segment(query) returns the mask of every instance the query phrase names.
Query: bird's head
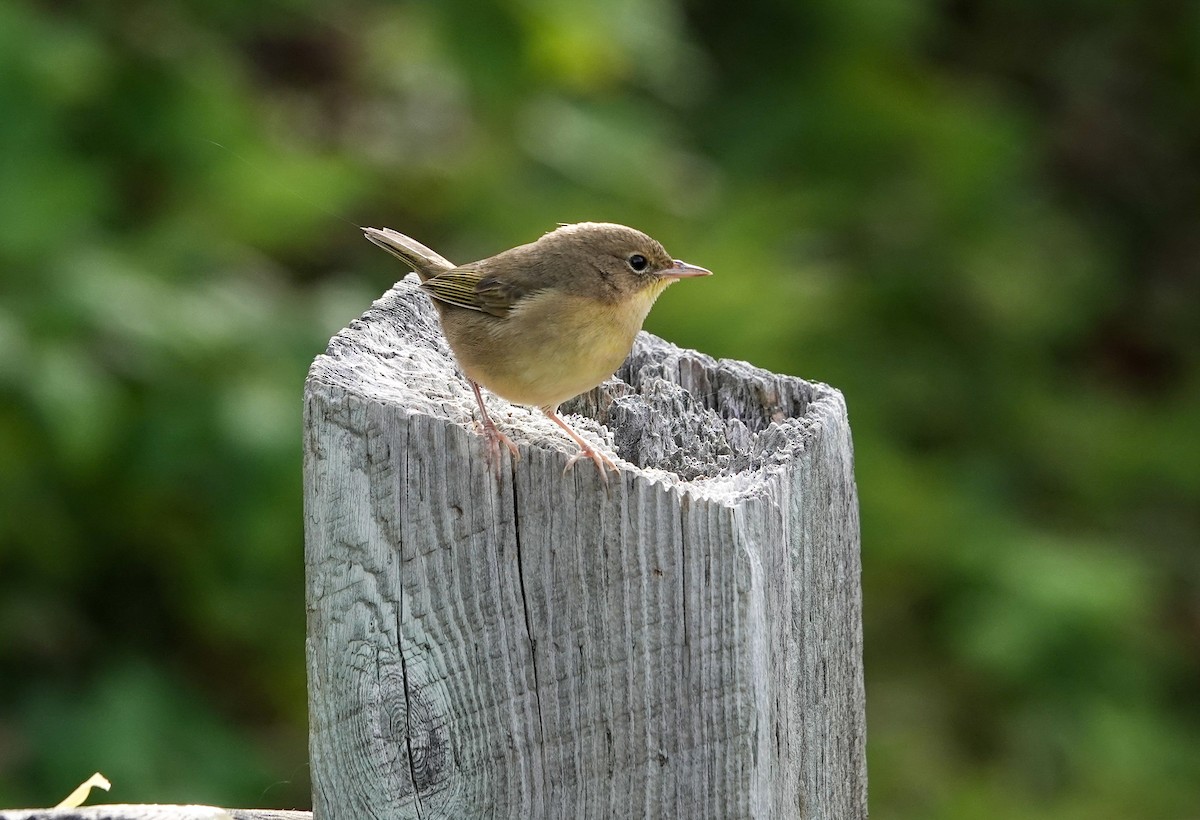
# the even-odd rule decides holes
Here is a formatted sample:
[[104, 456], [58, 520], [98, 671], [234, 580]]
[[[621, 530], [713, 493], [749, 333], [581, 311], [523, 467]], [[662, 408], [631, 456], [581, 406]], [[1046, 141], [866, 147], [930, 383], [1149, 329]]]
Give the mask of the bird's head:
[[587, 222], [562, 226], [542, 237], [534, 244], [546, 259], [574, 272], [572, 289], [579, 289], [605, 301], [617, 302], [633, 298], [653, 300], [669, 285], [681, 279], [711, 275], [709, 270], [672, 258], [659, 242], [642, 232], [619, 224]]

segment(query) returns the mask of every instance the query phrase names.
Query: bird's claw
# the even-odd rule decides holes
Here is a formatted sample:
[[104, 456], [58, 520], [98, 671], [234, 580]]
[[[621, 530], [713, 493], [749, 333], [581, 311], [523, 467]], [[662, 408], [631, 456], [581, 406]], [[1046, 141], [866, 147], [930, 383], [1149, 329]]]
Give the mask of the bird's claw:
[[502, 462], [500, 448], [501, 443], [508, 448], [514, 462], [520, 460], [519, 448], [503, 433], [492, 423], [484, 423], [481, 430], [487, 441], [488, 451], [488, 461], [494, 469], [497, 479], [499, 479]]
[[576, 462], [584, 458], [590, 458], [596, 465], [599, 470], [602, 481], [607, 485], [608, 481], [607, 471], [619, 472], [617, 465], [608, 457], [593, 447], [585, 445], [580, 448], [579, 452], [569, 459], [563, 473], [564, 475], [571, 470]]

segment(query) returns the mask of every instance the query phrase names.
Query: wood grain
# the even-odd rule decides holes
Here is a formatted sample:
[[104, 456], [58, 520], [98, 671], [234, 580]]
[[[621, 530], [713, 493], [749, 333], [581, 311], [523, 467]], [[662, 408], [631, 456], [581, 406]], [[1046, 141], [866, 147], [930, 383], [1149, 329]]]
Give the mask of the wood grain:
[[562, 471], [575, 447], [541, 415], [490, 397], [488, 412], [521, 449], [520, 462], [505, 460], [499, 477], [487, 466], [483, 439], [473, 430], [471, 394], [455, 367], [426, 297], [405, 280], [335, 338], [311, 368], [305, 391], [305, 498], [311, 745], [315, 816], [320, 820], [347, 818], [822, 818], [844, 820], [866, 817], [859, 538], [850, 433], [842, 395], [832, 388], [679, 349], [643, 332], [617, 377], [565, 407], [577, 429], [625, 461], [606, 489], [590, 462]]

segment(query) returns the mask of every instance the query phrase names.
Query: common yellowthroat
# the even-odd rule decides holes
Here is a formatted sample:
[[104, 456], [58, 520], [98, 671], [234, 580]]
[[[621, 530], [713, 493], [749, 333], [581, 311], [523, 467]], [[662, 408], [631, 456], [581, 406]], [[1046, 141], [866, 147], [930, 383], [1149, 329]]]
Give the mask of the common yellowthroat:
[[571, 437], [581, 450], [567, 464], [568, 469], [582, 457], [592, 458], [606, 482], [606, 468], [617, 469], [609, 458], [592, 447], [557, 415], [558, 404], [594, 387], [612, 375], [630, 353], [634, 338], [654, 302], [665, 288], [679, 279], [711, 275], [709, 270], [672, 259], [660, 243], [640, 231], [610, 222], [564, 225], [533, 242], [460, 267], [416, 241], [391, 229], [362, 228], [367, 238], [413, 267], [438, 310], [444, 334], [475, 395], [493, 463], [498, 467], [501, 442], [517, 457], [518, 449], [491, 421], [481, 396], [480, 385], [510, 402], [537, 407]]

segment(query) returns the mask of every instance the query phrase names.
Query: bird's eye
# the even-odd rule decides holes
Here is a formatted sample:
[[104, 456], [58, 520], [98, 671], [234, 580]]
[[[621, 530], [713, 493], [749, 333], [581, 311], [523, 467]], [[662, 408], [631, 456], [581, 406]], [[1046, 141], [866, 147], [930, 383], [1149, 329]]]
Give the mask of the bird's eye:
[[642, 254], [633, 254], [628, 259], [628, 263], [633, 270], [637, 272], [642, 272], [648, 267], [648, 260]]

